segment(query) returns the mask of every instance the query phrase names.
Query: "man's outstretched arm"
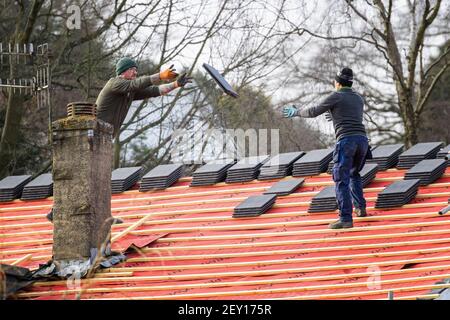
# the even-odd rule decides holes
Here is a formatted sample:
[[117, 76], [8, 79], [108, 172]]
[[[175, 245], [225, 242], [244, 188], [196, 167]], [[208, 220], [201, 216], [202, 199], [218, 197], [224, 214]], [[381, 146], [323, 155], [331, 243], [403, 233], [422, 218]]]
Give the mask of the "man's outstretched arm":
[[307, 118], [311, 118], [316, 117], [330, 110], [334, 106], [335, 106], [339, 99], [339, 95], [334, 93], [330, 95], [322, 101], [319, 105], [308, 108], [298, 110], [295, 106], [285, 107], [283, 113], [285, 117], [292, 117], [297, 116]]
[[131, 92], [136, 92], [144, 89], [152, 85], [152, 81], [150, 76], [143, 76], [137, 78], [133, 80], [130, 80], [119, 77], [110, 80], [107, 85], [108, 85], [111, 92], [118, 94], [125, 94]]
[[193, 79], [184, 74], [175, 81], [171, 83], [157, 86], [151, 86], [141, 90], [137, 91], [134, 97], [134, 100], [138, 100], [165, 95], [177, 88], [185, 86], [187, 83], [191, 83]]
[[125, 94], [129, 92], [140, 92], [144, 91], [146, 95], [151, 95], [148, 97], [155, 97], [154, 92], [151, 86], [160, 83], [162, 79], [163, 81], [175, 79], [178, 75], [173, 68], [173, 66], [169, 67], [171, 68], [161, 71], [160, 73], [149, 76], [142, 76], [137, 78], [133, 80], [129, 80], [121, 77], [117, 77], [111, 80], [108, 84], [110, 90], [114, 93], [121, 94]]

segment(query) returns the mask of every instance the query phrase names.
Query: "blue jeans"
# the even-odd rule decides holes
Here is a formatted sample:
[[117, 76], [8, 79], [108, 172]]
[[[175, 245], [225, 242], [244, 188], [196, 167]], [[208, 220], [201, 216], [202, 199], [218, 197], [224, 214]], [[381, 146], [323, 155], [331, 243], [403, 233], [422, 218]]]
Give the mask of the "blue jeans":
[[337, 143], [333, 155], [334, 166], [333, 167], [333, 181], [335, 182], [336, 198], [340, 214], [340, 220], [343, 222], [352, 222], [352, 201], [356, 208], [366, 208], [366, 202], [364, 198], [361, 177], [359, 173], [364, 166], [368, 149], [368, 139], [364, 136], [350, 136], [341, 139]]

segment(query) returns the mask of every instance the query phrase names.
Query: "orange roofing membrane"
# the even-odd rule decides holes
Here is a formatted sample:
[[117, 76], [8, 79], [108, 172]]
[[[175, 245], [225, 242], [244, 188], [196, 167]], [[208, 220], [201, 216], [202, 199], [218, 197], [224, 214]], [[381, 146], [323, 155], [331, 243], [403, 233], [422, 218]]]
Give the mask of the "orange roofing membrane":
[[[418, 297], [436, 297], [430, 294], [431, 289], [445, 287], [435, 283], [450, 276], [450, 214], [439, 216], [437, 211], [447, 205], [450, 195], [450, 167], [444, 176], [431, 185], [419, 188], [418, 194], [412, 202], [400, 208], [378, 210], [373, 207], [378, 193], [393, 181], [402, 179], [406, 171], [394, 169], [379, 172], [375, 180], [364, 189], [368, 205], [368, 218], [354, 218], [354, 229], [328, 230], [328, 224], [337, 219], [337, 212], [307, 213], [310, 200], [324, 187], [333, 184], [330, 174], [306, 178], [305, 184], [290, 196], [279, 196], [273, 208], [257, 218], [232, 218], [233, 208], [248, 196], [260, 194], [279, 180], [232, 184], [221, 183], [207, 187], [188, 187], [192, 178], [183, 178], [172, 187], [161, 191], [138, 192], [137, 188], [112, 197], [112, 214], [125, 220], [123, 224], [112, 226], [113, 250], [123, 250], [133, 243], [144, 247], [138, 251], [129, 251], [126, 262], [95, 274], [93, 278], [81, 280], [77, 288], [69, 281], [38, 282], [14, 296], [19, 299], [350, 299], [385, 299], [391, 290], [396, 299], [414, 299]], [[52, 198], [36, 201], [17, 201], [0, 204], [0, 262], [34, 269], [51, 259], [53, 225], [44, 217], [52, 205]]]

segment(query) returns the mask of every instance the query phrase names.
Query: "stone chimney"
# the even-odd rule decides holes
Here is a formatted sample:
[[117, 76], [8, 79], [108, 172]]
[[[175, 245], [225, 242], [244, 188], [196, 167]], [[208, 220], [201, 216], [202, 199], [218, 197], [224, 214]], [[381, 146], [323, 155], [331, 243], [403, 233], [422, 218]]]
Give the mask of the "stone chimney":
[[53, 258], [55, 262], [89, 259], [92, 253], [91, 249], [105, 250], [105, 245], [109, 244], [112, 219], [111, 212], [111, 181], [112, 137], [113, 129], [111, 125], [95, 117], [95, 105], [90, 103], [79, 102], [68, 104], [68, 117], [52, 123], [53, 134], [52, 139], [54, 195], [53, 220], [54, 232], [53, 241]]

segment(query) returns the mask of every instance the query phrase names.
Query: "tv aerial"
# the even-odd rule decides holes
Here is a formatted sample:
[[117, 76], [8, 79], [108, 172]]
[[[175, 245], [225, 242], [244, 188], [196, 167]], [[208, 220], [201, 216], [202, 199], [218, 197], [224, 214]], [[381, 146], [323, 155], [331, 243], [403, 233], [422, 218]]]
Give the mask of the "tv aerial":
[[[38, 109], [44, 108], [48, 108], [49, 124], [52, 122], [51, 109], [51, 71], [50, 60], [51, 56], [48, 43], [41, 44], [36, 46], [32, 43], [22, 44], [0, 43], [0, 89], [6, 88], [9, 95], [28, 95], [36, 97], [36, 102]], [[8, 72], [3, 71], [6, 69]]]

